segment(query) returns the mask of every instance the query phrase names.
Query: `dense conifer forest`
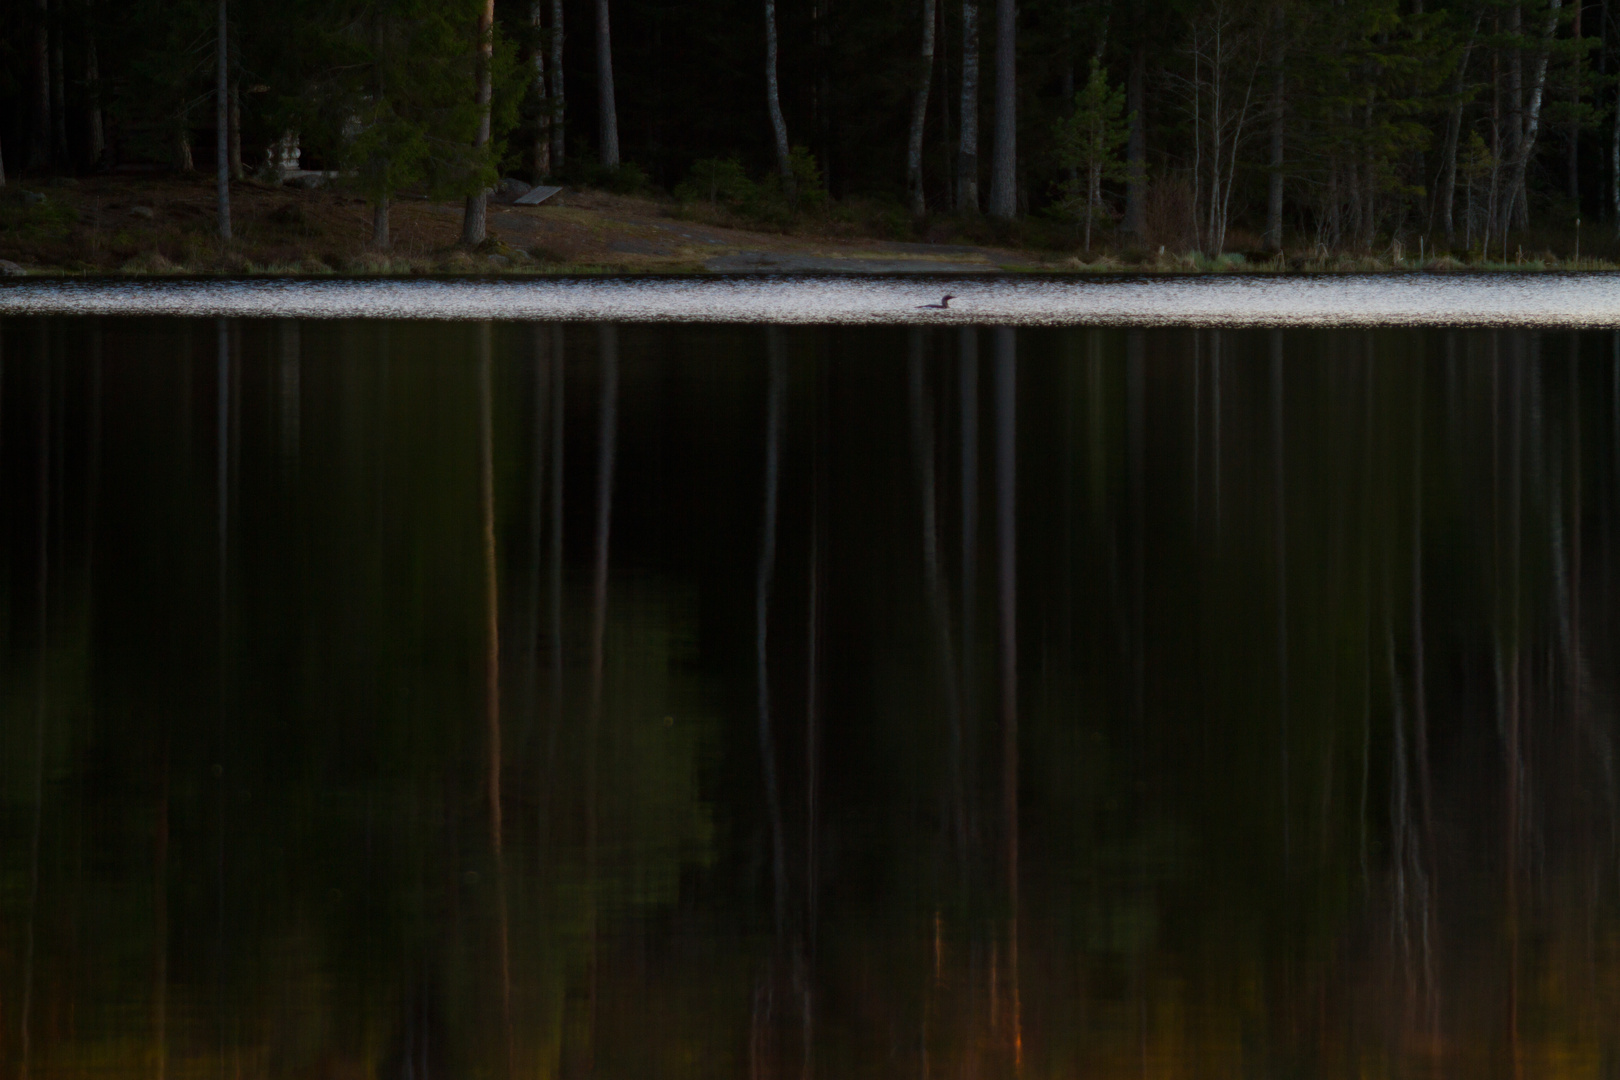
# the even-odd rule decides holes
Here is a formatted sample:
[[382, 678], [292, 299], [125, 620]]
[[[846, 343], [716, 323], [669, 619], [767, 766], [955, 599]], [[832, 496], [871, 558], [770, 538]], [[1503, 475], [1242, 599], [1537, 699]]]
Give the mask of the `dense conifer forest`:
[[0, 154], [11, 181], [112, 170], [187, 169], [220, 174], [219, 232], [228, 234], [228, 176], [272, 175], [295, 144], [303, 168], [341, 172], [375, 207], [375, 242], [387, 246], [390, 200], [407, 189], [468, 200], [462, 240], [476, 245], [484, 234], [483, 194], [504, 175], [709, 201], [764, 219], [859, 201], [915, 223], [948, 214], [1064, 224], [1081, 244], [1181, 251], [1448, 251], [1480, 257], [1551, 245], [1608, 255], [1620, 227], [1620, 14], [1608, 0], [886, 0], [138, 0], [16, 0], [0, 12]]

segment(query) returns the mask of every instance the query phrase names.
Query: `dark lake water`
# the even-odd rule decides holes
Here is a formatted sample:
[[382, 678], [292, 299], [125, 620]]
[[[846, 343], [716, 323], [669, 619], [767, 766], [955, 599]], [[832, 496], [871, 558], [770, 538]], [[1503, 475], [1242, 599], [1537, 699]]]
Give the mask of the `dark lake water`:
[[883, 328], [8, 317], [0, 334], [0, 1077], [358, 1080], [573, 1078], [1611, 1077], [1620, 1073], [1620, 833], [1614, 544], [1620, 541], [1620, 337], [1606, 331]]

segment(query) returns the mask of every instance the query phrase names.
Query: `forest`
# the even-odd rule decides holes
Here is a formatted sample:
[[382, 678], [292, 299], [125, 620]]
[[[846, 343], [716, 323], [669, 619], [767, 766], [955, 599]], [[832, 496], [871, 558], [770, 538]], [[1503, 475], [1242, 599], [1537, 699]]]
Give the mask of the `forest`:
[[417, 186], [468, 199], [465, 241], [483, 236], [483, 193], [503, 174], [729, 201], [756, 214], [803, 214], [833, 201], [876, 201], [917, 222], [937, 214], [1056, 220], [1122, 243], [1218, 253], [1224, 249], [1391, 249], [1402, 245], [1469, 252], [1588, 229], [1589, 252], [1611, 244], [1620, 221], [1620, 110], [1615, 109], [1615, 16], [1606, 0], [1404, 0], [1144, 0], [886, 0], [882, 3], [654, 0], [289, 0], [285, 2], [28, 0], [0, 14], [0, 159], [25, 178], [147, 167], [216, 168], [220, 180], [220, 232], [228, 235], [228, 177], [271, 172], [278, 146], [300, 146], [307, 167], [341, 169], [378, 209], [377, 241], [386, 244], [389, 198]]
[[1619, 34], [1609, 0], [950, 0], [707, 0], [134, 0], [25, 0], [0, 12], [0, 154], [14, 179], [161, 168], [218, 172], [220, 235], [229, 237], [229, 179], [272, 175], [290, 145], [308, 168], [338, 170], [376, 207], [375, 242], [386, 247], [389, 200], [405, 189], [467, 199], [463, 241], [483, 238], [485, 194], [502, 175], [724, 203], [749, 216], [782, 219], [856, 204], [884, 208], [902, 231], [956, 215], [1003, 229], [1051, 222], [1085, 243], [1185, 251], [1438, 251], [1482, 255], [1533, 246], [1579, 247], [1583, 217], [1589, 254], [1608, 253], [1620, 228]]

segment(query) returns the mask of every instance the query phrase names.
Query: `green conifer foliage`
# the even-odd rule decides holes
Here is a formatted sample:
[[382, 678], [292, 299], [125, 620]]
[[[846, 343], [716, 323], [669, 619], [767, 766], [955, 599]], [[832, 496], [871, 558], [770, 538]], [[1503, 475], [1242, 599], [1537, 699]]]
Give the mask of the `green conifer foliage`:
[[1062, 183], [1064, 213], [1083, 222], [1086, 252], [1090, 253], [1092, 224], [1104, 213], [1101, 186], [1104, 180], [1123, 180], [1127, 170], [1119, 154], [1128, 139], [1130, 118], [1124, 115], [1125, 97], [1123, 89], [1109, 85], [1106, 73], [1094, 57], [1086, 85], [1076, 94], [1072, 113], [1057, 123], [1054, 131], [1055, 157], [1060, 168], [1076, 171], [1074, 177]]

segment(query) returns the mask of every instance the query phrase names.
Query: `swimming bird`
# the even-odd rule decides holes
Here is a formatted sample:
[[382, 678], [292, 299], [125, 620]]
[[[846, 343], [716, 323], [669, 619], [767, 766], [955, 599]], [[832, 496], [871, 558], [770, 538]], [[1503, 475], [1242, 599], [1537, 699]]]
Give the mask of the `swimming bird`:
[[940, 303], [936, 304], [919, 305], [920, 309], [948, 310], [949, 301], [955, 298], [953, 295], [947, 294], [942, 299]]

